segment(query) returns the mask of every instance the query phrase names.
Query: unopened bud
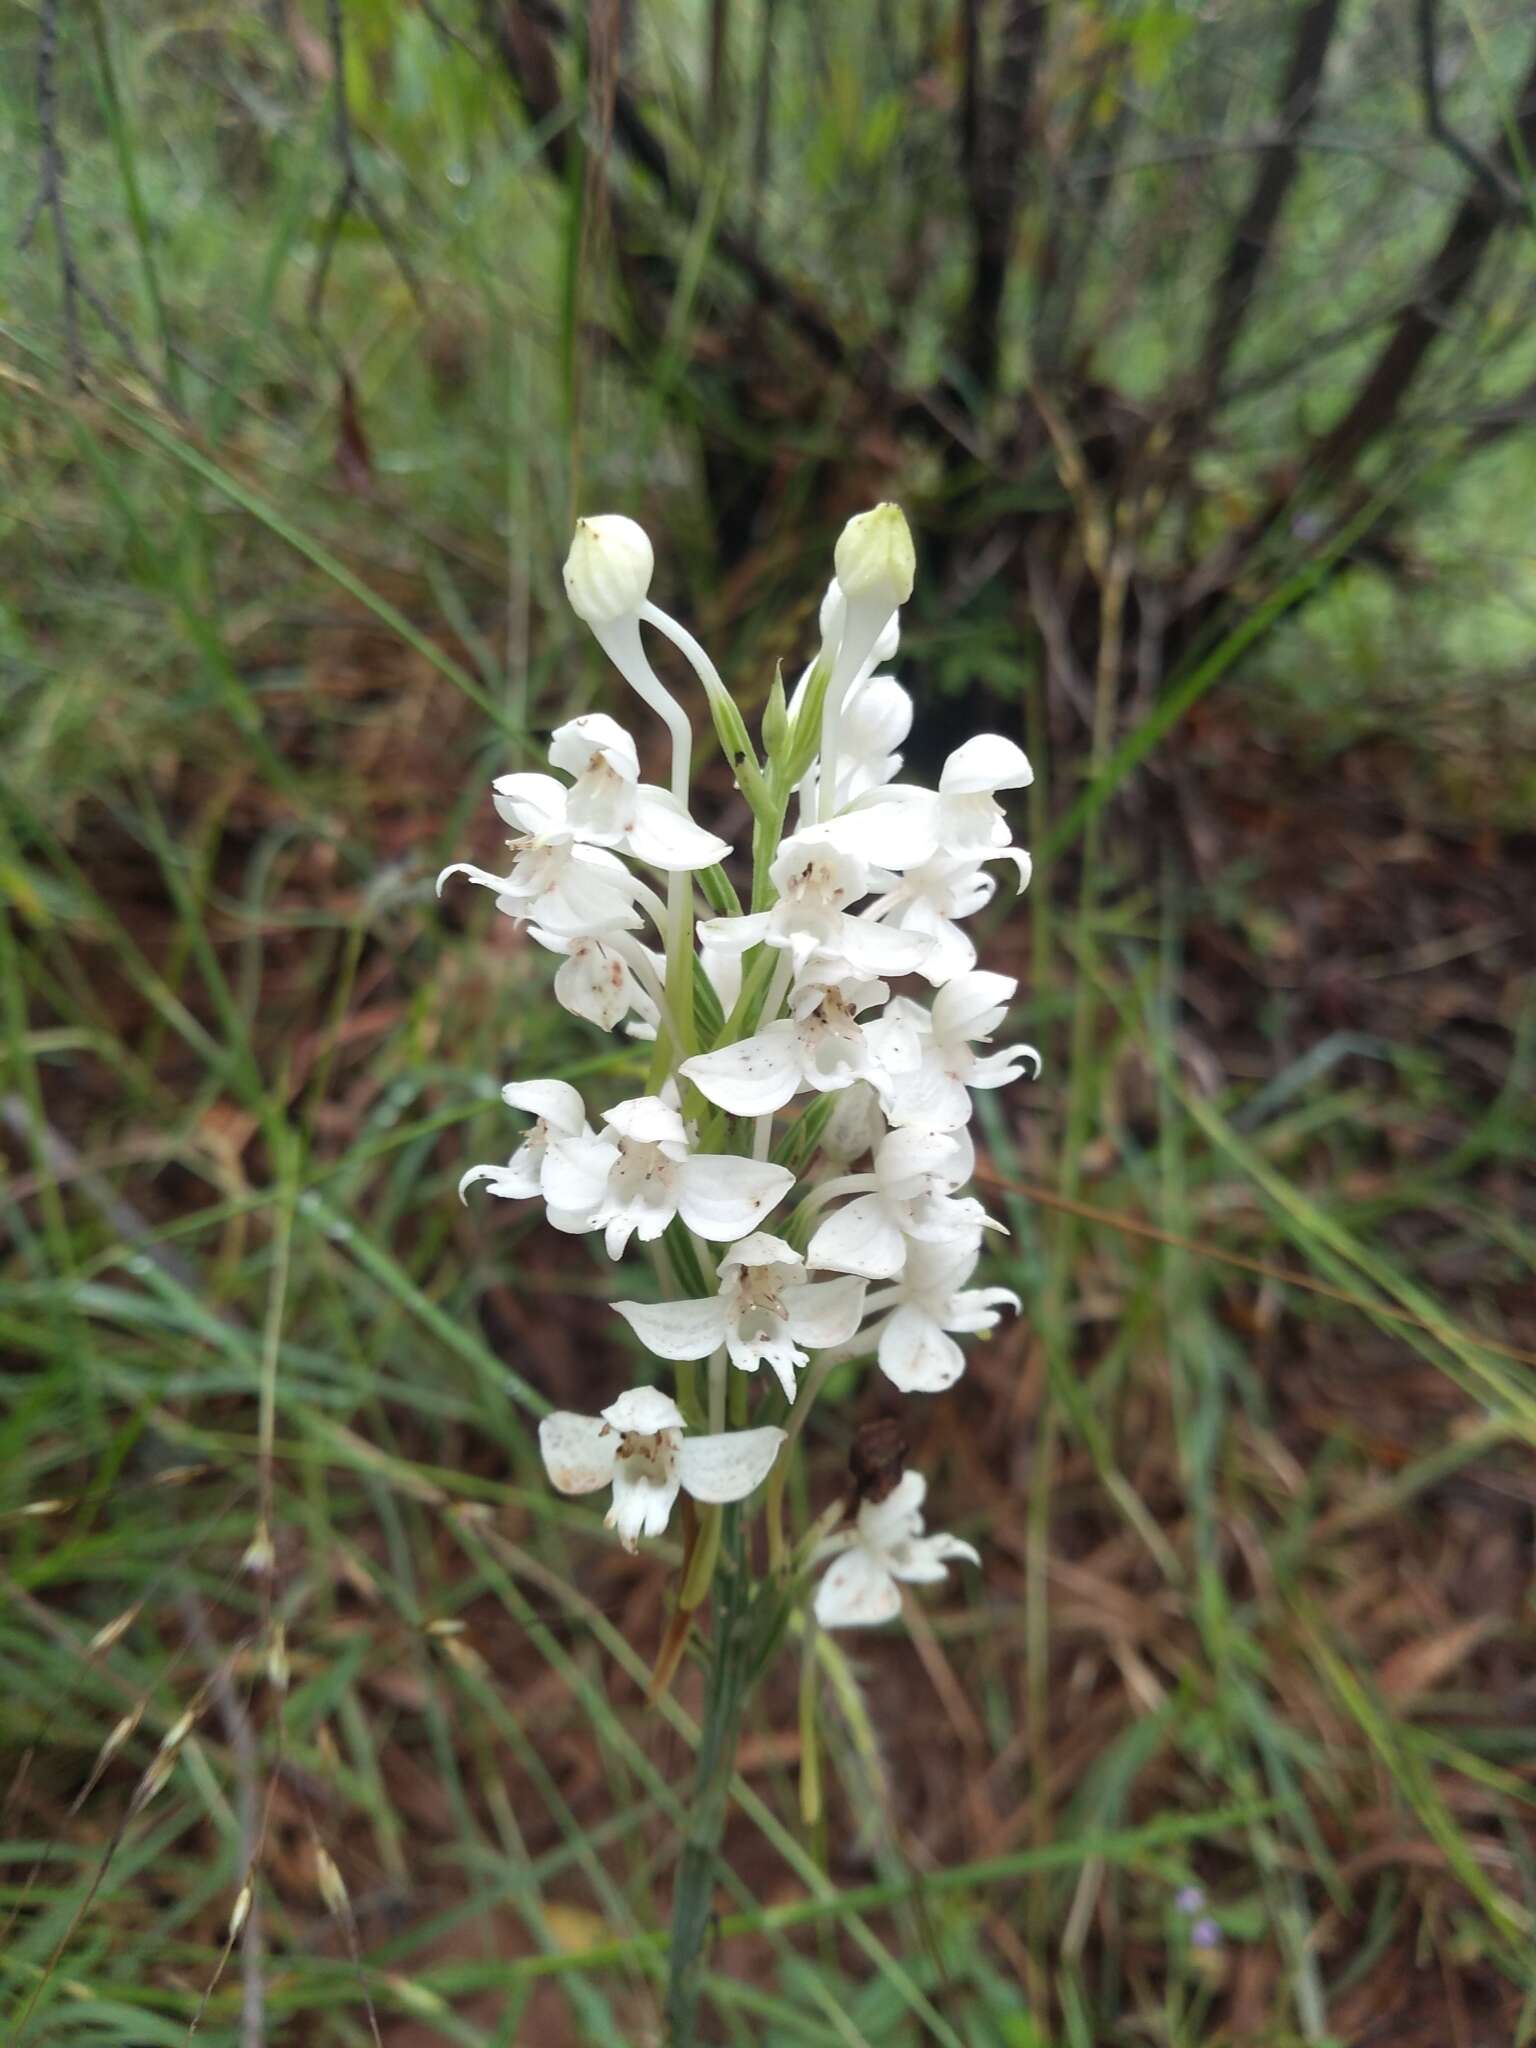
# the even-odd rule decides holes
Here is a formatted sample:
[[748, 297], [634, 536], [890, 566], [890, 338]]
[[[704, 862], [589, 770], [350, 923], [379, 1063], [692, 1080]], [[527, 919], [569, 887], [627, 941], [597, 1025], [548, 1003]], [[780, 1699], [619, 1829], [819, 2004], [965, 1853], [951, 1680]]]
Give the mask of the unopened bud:
[[114, 1645], [130, 1628], [140, 1612], [143, 1602], [133, 1605], [98, 1630], [87, 1646], [86, 1654], [89, 1658], [97, 1655]]
[[285, 1625], [280, 1621], [274, 1621], [266, 1653], [266, 1667], [268, 1680], [274, 1690], [281, 1694], [287, 1691], [290, 1680], [290, 1666], [287, 1651]]
[[114, 1755], [133, 1734], [141, 1721], [145, 1706], [141, 1703], [118, 1721], [105, 1739], [98, 1754], [97, 1765], [98, 1770]]
[[264, 1577], [273, 1571], [275, 1561], [275, 1549], [268, 1529], [265, 1524], [260, 1523], [242, 1556], [241, 1570], [254, 1577]]
[[175, 1762], [175, 1756], [163, 1753], [156, 1756], [141, 1778], [129, 1802], [128, 1816], [135, 1819], [153, 1800], [171, 1776]]
[[226, 1939], [231, 1943], [237, 1938], [249, 1914], [253, 1899], [253, 1891], [250, 1883], [245, 1883], [236, 1898], [229, 1920]]
[[471, 1678], [482, 1679], [487, 1675], [487, 1667], [484, 1659], [473, 1645], [464, 1640], [451, 1638], [444, 1641], [443, 1650], [449, 1661]]
[[636, 613], [647, 598], [654, 569], [654, 550], [644, 530], [627, 516], [610, 514], [579, 519], [562, 574], [571, 607], [585, 623], [597, 627]]
[[317, 1882], [322, 1899], [328, 1910], [339, 1918], [347, 1916], [350, 1910], [348, 1894], [345, 1883], [335, 1862], [323, 1846], [316, 1844], [315, 1852]]
[[174, 1722], [161, 1739], [160, 1748], [163, 1753], [177, 1750], [185, 1740], [193, 1725], [195, 1714], [194, 1709], [188, 1709]]
[[884, 603], [891, 611], [908, 600], [914, 586], [916, 559], [910, 531], [900, 507], [888, 501], [849, 520], [837, 542], [834, 557], [837, 582], [850, 604], [868, 600]]

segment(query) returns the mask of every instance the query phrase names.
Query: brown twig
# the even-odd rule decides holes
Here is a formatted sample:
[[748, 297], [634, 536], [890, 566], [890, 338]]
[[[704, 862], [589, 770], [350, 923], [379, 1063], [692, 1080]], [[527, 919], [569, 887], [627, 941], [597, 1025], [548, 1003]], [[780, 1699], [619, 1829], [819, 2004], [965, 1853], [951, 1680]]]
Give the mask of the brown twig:
[[1517, 185], [1454, 130], [1444, 116], [1440, 92], [1439, 67], [1439, 0], [1417, 0], [1416, 25], [1421, 94], [1424, 105], [1426, 127], [1431, 137], [1446, 147], [1501, 206], [1512, 211], [1521, 207], [1522, 199]]

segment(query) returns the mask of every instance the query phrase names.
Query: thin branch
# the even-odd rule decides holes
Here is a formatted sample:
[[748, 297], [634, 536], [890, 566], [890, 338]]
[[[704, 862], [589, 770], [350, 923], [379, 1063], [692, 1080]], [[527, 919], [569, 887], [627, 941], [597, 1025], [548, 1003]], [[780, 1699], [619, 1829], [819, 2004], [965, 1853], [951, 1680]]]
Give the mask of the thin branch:
[[1319, 85], [1340, 12], [1341, 0], [1311, 0], [1301, 16], [1279, 99], [1276, 144], [1261, 157], [1251, 195], [1235, 230], [1220, 277], [1201, 358], [1199, 381], [1208, 412], [1252, 304], [1258, 277], [1268, 258], [1276, 226], [1300, 164], [1299, 142], [1316, 109]]
[[983, 70], [978, 0], [968, 0], [964, 12], [965, 81], [962, 102], [962, 155], [970, 196], [974, 235], [972, 277], [960, 354], [971, 386], [972, 405], [983, 401], [995, 385], [1002, 344], [1001, 313], [1012, 254], [1021, 162], [1029, 129], [1029, 111], [1034, 75], [1045, 28], [1044, 0], [1009, 0], [993, 84], [989, 91]]
[[373, 224], [419, 309], [425, 309], [425, 298], [420, 281], [396, 231], [360, 173], [355, 152], [355, 140], [346, 85], [346, 42], [343, 0], [326, 0], [326, 28], [332, 66], [333, 146], [342, 174], [320, 239], [320, 255], [308, 296], [308, 316], [312, 326], [319, 329], [331, 265], [341, 230], [349, 214], [358, 210]]
[[35, 78], [35, 92], [40, 141], [39, 183], [20, 238], [20, 247], [27, 248], [41, 214], [46, 211], [53, 229], [62, 287], [67, 367], [73, 386], [83, 389], [85, 361], [79, 323], [80, 275], [63, 203], [64, 161], [59, 142], [56, 73], [60, 0], [44, 0], [39, 22]]
[[[1513, 216], [1480, 175], [1473, 178], [1436, 251], [1425, 266], [1386, 343], [1351, 403], [1315, 450], [1307, 467], [1315, 474], [1337, 476], [1350, 470], [1364, 450], [1391, 426], [1418, 371], [1471, 284], [1498, 229]], [[1516, 149], [1528, 153], [1536, 146], [1536, 57], [1535, 53], [1514, 105], [1513, 127], [1502, 135], [1492, 161], [1501, 178], [1515, 170]]]
[[1439, 0], [1417, 0], [1416, 23], [1421, 93], [1424, 103], [1426, 127], [1431, 137], [1448, 149], [1501, 206], [1516, 209], [1522, 204], [1518, 186], [1451, 128], [1444, 115], [1440, 93], [1439, 70]]
[[750, 163], [748, 238], [754, 248], [761, 221], [764, 196], [768, 188], [771, 163], [772, 92], [774, 77], [774, 41], [779, 0], [761, 0], [758, 46], [755, 65], [753, 127]]

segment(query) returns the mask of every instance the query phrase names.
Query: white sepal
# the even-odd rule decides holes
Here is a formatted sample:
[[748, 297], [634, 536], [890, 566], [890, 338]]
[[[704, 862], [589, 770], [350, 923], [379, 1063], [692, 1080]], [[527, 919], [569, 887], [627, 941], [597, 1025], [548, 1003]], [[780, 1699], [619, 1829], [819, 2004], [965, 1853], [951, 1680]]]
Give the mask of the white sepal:
[[660, 1358], [674, 1361], [703, 1359], [725, 1342], [726, 1312], [718, 1296], [701, 1299], [651, 1304], [616, 1300], [612, 1305], [624, 1317], [646, 1348]]
[[768, 1475], [786, 1435], [781, 1428], [767, 1426], [717, 1435], [685, 1438], [679, 1450], [678, 1469], [682, 1486], [695, 1499], [709, 1503], [724, 1503], [742, 1500]]
[[538, 1428], [540, 1451], [551, 1483], [564, 1495], [581, 1495], [612, 1483], [621, 1438], [604, 1419], [559, 1410], [543, 1417]]

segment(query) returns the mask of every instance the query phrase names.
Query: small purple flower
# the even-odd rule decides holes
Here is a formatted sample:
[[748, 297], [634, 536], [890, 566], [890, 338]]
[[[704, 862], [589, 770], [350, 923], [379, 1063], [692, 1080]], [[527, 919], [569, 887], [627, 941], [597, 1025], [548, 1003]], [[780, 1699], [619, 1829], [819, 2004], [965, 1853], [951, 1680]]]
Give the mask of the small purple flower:
[[1222, 1938], [1220, 1930], [1215, 1920], [1208, 1916], [1202, 1916], [1195, 1921], [1190, 1931], [1190, 1941], [1192, 1949], [1207, 1951], [1215, 1950], [1221, 1946]]
[[1193, 1917], [1200, 1914], [1206, 1905], [1206, 1895], [1198, 1885], [1187, 1885], [1179, 1890], [1174, 1901], [1177, 1910], [1186, 1916]]

